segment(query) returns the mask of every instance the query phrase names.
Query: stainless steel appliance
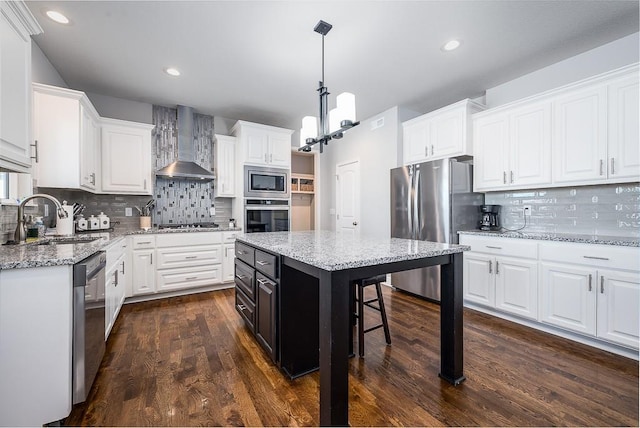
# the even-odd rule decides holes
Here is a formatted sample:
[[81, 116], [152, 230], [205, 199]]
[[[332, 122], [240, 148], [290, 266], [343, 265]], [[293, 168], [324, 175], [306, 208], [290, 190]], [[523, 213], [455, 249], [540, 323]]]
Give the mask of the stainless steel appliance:
[[246, 165], [244, 168], [244, 181], [245, 185], [244, 194], [245, 198], [259, 198], [276, 199], [274, 198], [288, 199], [290, 195], [289, 169], [268, 168]]
[[274, 200], [266, 199], [245, 199], [245, 233], [285, 231], [289, 231], [290, 212], [289, 201], [286, 199], [278, 199]]
[[501, 229], [499, 217], [500, 205], [481, 205], [480, 210], [482, 215], [480, 223], [480, 230], [491, 231], [495, 231]]
[[[434, 161], [397, 168], [391, 170], [391, 237], [449, 243], [458, 243], [457, 231], [476, 229], [479, 221], [479, 206], [484, 203], [484, 194], [474, 193], [472, 181], [473, 172], [472, 164], [454, 159], [443, 159]], [[433, 301], [440, 301], [440, 267], [436, 266], [391, 274], [391, 283], [398, 289], [418, 295]]]
[[73, 270], [73, 328], [72, 361], [73, 376], [72, 383], [73, 387], [72, 396], [74, 404], [85, 401], [90, 390], [102, 360], [105, 350], [105, 278], [106, 256], [105, 252], [99, 252], [74, 265]]

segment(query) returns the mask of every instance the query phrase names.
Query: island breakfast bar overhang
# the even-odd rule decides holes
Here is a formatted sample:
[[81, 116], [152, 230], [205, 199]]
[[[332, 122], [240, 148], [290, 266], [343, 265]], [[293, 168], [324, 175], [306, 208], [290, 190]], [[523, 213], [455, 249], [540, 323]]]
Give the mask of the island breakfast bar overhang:
[[333, 271], [326, 270], [283, 256], [281, 262], [284, 265], [319, 279], [320, 357], [320, 426], [348, 426], [348, 373], [350, 346], [350, 281], [372, 276], [425, 267], [441, 265], [441, 310], [440, 314], [441, 342], [441, 360], [439, 376], [452, 384], [457, 385], [465, 380], [463, 372], [463, 300], [462, 277], [462, 252], [457, 253]]

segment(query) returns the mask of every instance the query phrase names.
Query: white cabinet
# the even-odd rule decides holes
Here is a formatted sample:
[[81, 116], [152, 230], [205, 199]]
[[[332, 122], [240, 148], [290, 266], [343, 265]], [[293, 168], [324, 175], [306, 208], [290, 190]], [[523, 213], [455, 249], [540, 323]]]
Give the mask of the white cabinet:
[[103, 118], [101, 122], [102, 131], [101, 154], [102, 180], [102, 193], [117, 193], [151, 195], [153, 186], [152, 177], [151, 142], [151, 131], [154, 127], [153, 125]]
[[135, 235], [130, 238], [130, 244], [132, 257], [131, 294], [135, 296], [155, 293], [156, 289], [155, 284], [155, 269], [154, 260], [156, 241], [156, 235]]
[[608, 84], [608, 132], [608, 178], [615, 180], [627, 178], [637, 181], [640, 174], [640, 142], [639, 131], [640, 127], [639, 94], [639, 82], [638, 73], [631, 74]]
[[582, 181], [605, 180], [607, 175], [605, 162], [606, 158], [607, 130], [607, 89], [605, 84], [599, 84], [594, 87], [589, 87], [579, 90], [570, 92], [555, 99], [553, 103], [555, 113], [554, 128], [553, 183], [570, 183]]
[[538, 298], [537, 247], [536, 242], [530, 242], [496, 238], [474, 237], [462, 235], [459, 243], [472, 246], [472, 251], [464, 253], [463, 272], [464, 300], [490, 307], [526, 318], [537, 319]]
[[38, 187], [45, 187], [87, 190], [93, 192], [97, 191], [98, 160], [96, 156], [99, 136], [98, 129], [98, 115], [89, 100], [83, 92], [34, 83], [33, 88], [33, 100], [34, 104], [33, 127], [35, 143], [35, 153], [34, 174]]
[[237, 137], [238, 147], [237, 146], [238, 160], [240, 163], [275, 167], [290, 168], [291, 162], [291, 140], [292, 130], [242, 121], [238, 121], [231, 130], [233, 135]]
[[541, 249], [541, 258], [540, 269], [542, 280], [540, 299], [541, 314], [539, 319], [543, 322], [638, 350], [640, 290], [640, 264], [637, 248], [612, 247], [603, 245], [593, 245], [550, 243]]
[[233, 231], [227, 231], [222, 233], [223, 251], [222, 274], [222, 282], [230, 282], [234, 281], [235, 271], [235, 243], [236, 237], [239, 232]]
[[551, 103], [546, 101], [514, 109], [488, 112], [474, 116], [474, 158], [475, 168], [474, 187], [477, 191], [515, 188], [538, 187], [551, 184]]
[[219, 135], [215, 135], [215, 145], [214, 164], [216, 179], [214, 183], [214, 191], [215, 197], [236, 197], [235, 188], [235, 163], [236, 137]]
[[108, 246], [106, 252], [105, 288], [104, 294], [105, 306], [105, 340], [107, 339], [114, 325], [125, 298], [126, 282], [126, 254], [127, 242], [124, 238]]
[[471, 120], [471, 114], [481, 111], [485, 108], [476, 102], [466, 99], [446, 107], [418, 117], [403, 123], [403, 158], [404, 164], [409, 164], [455, 156], [468, 155], [473, 155]]
[[0, 63], [0, 86], [2, 93], [0, 100], [0, 169], [15, 172], [30, 172], [31, 166], [31, 150], [30, 146], [32, 142], [31, 121], [31, 35], [42, 33], [40, 26], [24, 3], [20, 1], [2, 1], [0, 5], [0, 51], [2, 57]]

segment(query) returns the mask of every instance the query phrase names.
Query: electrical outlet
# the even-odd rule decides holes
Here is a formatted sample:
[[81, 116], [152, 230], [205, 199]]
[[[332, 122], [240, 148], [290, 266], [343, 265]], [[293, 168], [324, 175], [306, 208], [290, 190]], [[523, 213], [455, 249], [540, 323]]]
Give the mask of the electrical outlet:
[[125, 207], [125, 216], [127, 217], [131, 217], [132, 215], [132, 208], [130, 207]]
[[531, 213], [532, 209], [531, 205], [524, 205], [523, 207], [523, 211], [525, 216], [531, 216]]
[[210, 215], [211, 216], [215, 216], [216, 212], [215, 207], [210, 207], [209, 211]]

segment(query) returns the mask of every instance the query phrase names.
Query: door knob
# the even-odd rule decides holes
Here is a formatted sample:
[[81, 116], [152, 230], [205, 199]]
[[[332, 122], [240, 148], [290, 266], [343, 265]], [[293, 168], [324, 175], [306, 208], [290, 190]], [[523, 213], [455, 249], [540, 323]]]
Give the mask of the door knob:
[[359, 225], [358, 224], [358, 222], [354, 221], [352, 224], [355, 226]]

